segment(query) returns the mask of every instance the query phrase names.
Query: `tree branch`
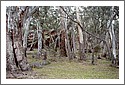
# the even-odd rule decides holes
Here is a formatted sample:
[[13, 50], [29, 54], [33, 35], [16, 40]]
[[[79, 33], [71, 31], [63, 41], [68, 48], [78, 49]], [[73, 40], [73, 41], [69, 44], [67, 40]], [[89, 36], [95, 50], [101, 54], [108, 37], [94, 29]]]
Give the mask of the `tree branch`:
[[37, 6], [35, 7], [31, 10], [32, 11], [28, 13], [27, 16], [28, 17], [32, 15], [39, 7], [40, 6]]
[[71, 18], [68, 14], [61, 5], [60, 7], [67, 15], [69, 19], [76, 23], [80, 26], [80, 29], [81, 27], [83, 31], [92, 36], [106, 43], [106, 41], [102, 39], [99, 37], [98, 37], [95, 35], [85, 30], [80, 24], [80, 23]]

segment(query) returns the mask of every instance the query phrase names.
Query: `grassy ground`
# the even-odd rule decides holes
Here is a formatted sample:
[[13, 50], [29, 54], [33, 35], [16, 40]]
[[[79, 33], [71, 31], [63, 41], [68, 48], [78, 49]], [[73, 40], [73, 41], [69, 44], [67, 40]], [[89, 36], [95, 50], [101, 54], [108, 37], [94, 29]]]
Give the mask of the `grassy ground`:
[[[90, 60], [85, 61], [81, 62], [77, 61], [78, 60], [70, 61], [68, 59], [64, 58], [58, 58], [52, 57], [47, 60], [51, 63], [47, 65], [46, 65], [42, 68], [33, 68], [33, 71], [38, 74], [33, 78], [48, 79], [118, 79], [119, 77], [119, 70], [120, 69], [109, 66], [111, 63], [111, 62], [104, 59], [100, 59], [97, 61], [97, 65], [92, 65]], [[36, 61], [40, 62], [43, 60], [37, 60], [32, 58], [30, 53], [29, 55], [28, 53], [28, 59], [29, 63], [35, 62]], [[53, 62], [52, 60], [53, 58]]]

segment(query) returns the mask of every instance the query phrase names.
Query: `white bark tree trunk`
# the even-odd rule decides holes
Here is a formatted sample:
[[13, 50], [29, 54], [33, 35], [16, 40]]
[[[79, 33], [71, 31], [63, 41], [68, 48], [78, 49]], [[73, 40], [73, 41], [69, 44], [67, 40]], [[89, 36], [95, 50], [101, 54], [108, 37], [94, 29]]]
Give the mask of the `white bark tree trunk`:
[[10, 36], [12, 35], [9, 33], [7, 33], [6, 38], [6, 62], [7, 68], [6, 66], [7, 71], [12, 71], [12, 72], [18, 69], [17, 68], [14, 58], [15, 60], [14, 56], [14, 53], [12, 44], [12, 40]]
[[30, 16], [26, 21], [25, 26], [25, 31], [23, 39], [23, 45], [25, 57], [26, 57], [27, 44], [28, 42], [27, 43], [27, 38], [29, 33], [29, 29], [31, 18]]
[[38, 58], [42, 57], [41, 56], [42, 48], [42, 28], [39, 21], [37, 23], [37, 29], [38, 41], [38, 52], [37, 55], [38, 53]]
[[113, 52], [113, 55], [116, 60], [116, 47], [115, 40], [114, 27], [115, 21], [113, 19], [112, 26], [112, 46], [113, 50], [112, 48]]
[[[83, 34], [82, 30], [78, 24], [78, 30], [79, 42], [79, 50], [80, 56], [80, 60], [83, 60], [85, 56], [84, 55], [84, 49], [83, 44], [84, 46], [83, 39]], [[79, 15], [79, 7], [76, 6], [76, 14], [78, 23], [82, 24], [81, 23], [81, 21]], [[81, 26], [82, 26], [82, 25], [81, 24]]]
[[112, 64], [116, 64], [116, 48], [115, 39], [114, 26], [115, 22], [114, 18], [116, 14], [114, 14], [114, 7], [112, 7], [112, 12], [111, 19], [108, 23], [109, 28], [109, 32], [111, 40], [112, 46], [112, 55], [113, 53], [112, 60]]
[[7, 63], [6, 61], [7, 65], [6, 63], [7, 67], [6, 69], [10, 71], [14, 71], [18, 69], [18, 64], [17, 59], [15, 55], [14, 43], [13, 36], [14, 25], [16, 25], [14, 22], [14, 18], [13, 18], [15, 14], [12, 14], [14, 7], [8, 7], [6, 8], [7, 12], [8, 19], [6, 20], [8, 20], [7, 23], [7, 28], [6, 29], [8, 30], [6, 34], [7, 34], [6, 37], [6, 42], [7, 48], [6, 46], [7, 52], [6, 53]]
[[[6, 54], [8, 55], [9, 53], [8, 59], [11, 59], [8, 63], [7, 61], [7, 64], [11, 64], [9, 65], [15, 67], [14, 64], [15, 63], [16, 64], [16, 69], [21, 69], [23, 71], [27, 70], [31, 70], [31, 69], [27, 61], [27, 59], [24, 55], [24, 52], [22, 42], [22, 29], [24, 25], [25, 18], [23, 17], [29, 17], [37, 8], [33, 8], [35, 9], [29, 12], [27, 16], [26, 15], [24, 16], [24, 14], [22, 13], [26, 12], [27, 8], [28, 7], [24, 7], [23, 6], [24, 10], [20, 7], [15, 6], [11, 6], [6, 8], [7, 9], [7, 13], [6, 11], [8, 17], [7, 26], [8, 24], [7, 28], [9, 33], [11, 30], [11, 36], [10, 34], [12, 41], [12, 45], [10, 40], [8, 44], [7, 42], [7, 47], [8, 45], [7, 50], [9, 46], [9, 50], [12, 51]], [[14, 59], [14, 61], [14, 63], [11, 62], [13, 62]], [[8, 38], [7, 40], [9, 40]], [[11, 58], [15, 58], [13, 59]]]
[[67, 55], [70, 61], [72, 59], [71, 50], [69, 40], [68, 31], [67, 26], [67, 16], [64, 12], [63, 10], [63, 16], [65, 16], [66, 18], [63, 18], [64, 26], [66, 34], [64, 35], [66, 36], [65, 41], [65, 46], [67, 54]]
[[115, 43], [115, 36], [114, 31], [113, 22], [112, 25], [109, 29], [110, 36], [112, 45], [112, 55], [113, 53], [112, 60], [113, 65], [115, 62], [114, 61], [116, 58], [116, 51], [115, 46], [116, 48]]
[[[83, 35], [82, 30], [79, 25], [78, 27], [79, 39], [79, 40], [82, 45], [83, 41]], [[79, 15], [79, 9], [76, 5], [76, 11], [77, 21], [81, 24], [81, 21]], [[82, 26], [83, 25], [81, 25], [81, 26]]]

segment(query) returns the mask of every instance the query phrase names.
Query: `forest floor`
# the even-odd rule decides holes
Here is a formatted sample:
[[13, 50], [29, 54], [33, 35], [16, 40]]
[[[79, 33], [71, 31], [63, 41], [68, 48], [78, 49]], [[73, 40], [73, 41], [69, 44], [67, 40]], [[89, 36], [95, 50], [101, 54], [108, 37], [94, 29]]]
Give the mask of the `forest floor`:
[[58, 62], [53, 62], [50, 64], [45, 66], [41, 69], [38, 69], [34, 68], [33, 70], [38, 74], [38, 78], [53, 79], [118, 79], [119, 77], [119, 72], [117, 68], [111, 67], [109, 66], [109, 62], [104, 60], [99, 60], [97, 65], [91, 65], [90, 62], [81, 63], [77, 62], [68, 62], [66, 61], [62, 62], [56, 61]]
[[[33, 71], [38, 75], [33, 77], [35, 78], [44, 79], [118, 79], [119, 77], [119, 69], [114, 67], [111, 67], [110, 65], [111, 63], [112, 62], [107, 60], [102, 58], [103, 59], [98, 59], [96, 63], [96, 65], [92, 65], [91, 62], [91, 60], [89, 59], [85, 61], [78, 61], [78, 59], [77, 59], [70, 61], [69, 61], [67, 57], [53, 57], [52, 54], [54, 53], [48, 53], [49, 55], [47, 62], [49, 62], [49, 64], [44, 66], [41, 68], [33, 68]], [[40, 61], [40, 62], [43, 60], [34, 59], [32, 58], [30, 54], [29, 53], [28, 58], [29, 63], [35, 62], [36, 61]]]
[[[91, 60], [89, 59], [85, 61], [78, 61], [77, 59], [70, 61], [69, 61], [67, 57], [63, 57], [59, 58], [60, 57], [55, 57], [49, 56], [47, 60], [48, 64], [43, 66], [42, 68], [33, 68], [33, 71], [24, 72], [25, 76], [18, 77], [18, 79], [119, 79], [119, 69], [114, 67], [110, 67], [111, 61], [109, 61], [105, 59], [98, 59], [96, 63], [96, 65], [92, 65], [91, 62]], [[29, 64], [30, 64], [34, 62], [42, 62], [42, 58], [41, 60], [39, 59], [32, 58], [32, 57], [36, 51], [29, 51], [27, 54]]]

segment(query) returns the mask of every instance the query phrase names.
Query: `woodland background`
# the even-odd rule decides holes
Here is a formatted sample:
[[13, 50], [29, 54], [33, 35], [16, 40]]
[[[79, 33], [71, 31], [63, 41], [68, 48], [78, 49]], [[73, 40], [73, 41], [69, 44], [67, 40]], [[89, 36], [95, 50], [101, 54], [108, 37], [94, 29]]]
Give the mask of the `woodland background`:
[[118, 79], [119, 77], [119, 7], [117, 6], [61, 6], [7, 6], [6, 9], [6, 66], [6, 78], [26, 79], [29, 78], [38, 79], [61, 78], [68, 79], [66, 78], [85, 79], [94, 79]]

